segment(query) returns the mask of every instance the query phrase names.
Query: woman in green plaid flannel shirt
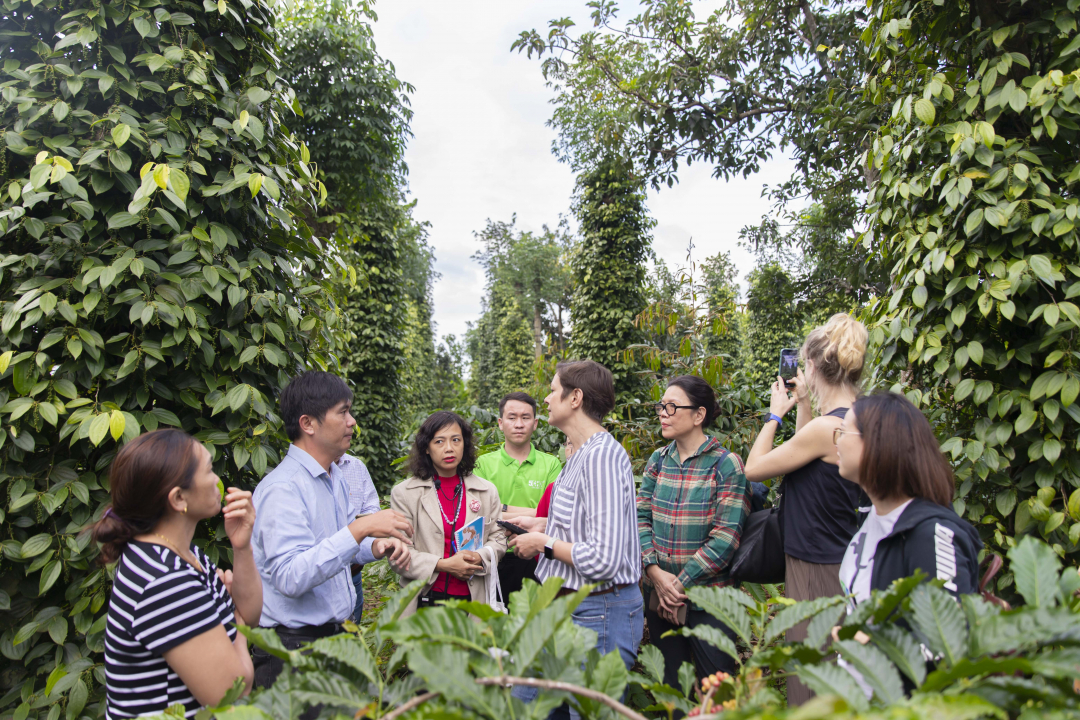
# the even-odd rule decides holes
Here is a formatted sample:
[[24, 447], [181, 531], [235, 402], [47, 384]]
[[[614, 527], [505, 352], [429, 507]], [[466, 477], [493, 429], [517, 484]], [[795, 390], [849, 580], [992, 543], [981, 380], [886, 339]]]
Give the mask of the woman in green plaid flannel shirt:
[[744, 475], [742, 460], [704, 432], [719, 412], [712, 388], [700, 377], [680, 376], [671, 379], [660, 403], [656, 405], [663, 437], [671, 443], [652, 453], [637, 498], [638, 524], [646, 581], [659, 600], [646, 603], [646, 619], [652, 644], [660, 649], [665, 659], [665, 683], [678, 688], [678, 670], [684, 661], [693, 661], [698, 679], [719, 672], [735, 673], [734, 657], [696, 638], [677, 636], [661, 638], [662, 633], [677, 627], [680, 606], [686, 605], [686, 624], [691, 627], [704, 623], [722, 630], [734, 641], [734, 634], [717, 619], [689, 603], [685, 591], [689, 586], [729, 586], [728, 566], [739, 542], [743, 524], [750, 511], [751, 489]]

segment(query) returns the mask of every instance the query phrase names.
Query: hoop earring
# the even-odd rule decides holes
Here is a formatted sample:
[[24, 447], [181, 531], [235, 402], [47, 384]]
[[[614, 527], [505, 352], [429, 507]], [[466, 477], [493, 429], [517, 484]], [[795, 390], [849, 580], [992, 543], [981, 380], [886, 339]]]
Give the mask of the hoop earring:
[[187, 514], [188, 509], [186, 505], [182, 510], [183, 515], [184, 514]]

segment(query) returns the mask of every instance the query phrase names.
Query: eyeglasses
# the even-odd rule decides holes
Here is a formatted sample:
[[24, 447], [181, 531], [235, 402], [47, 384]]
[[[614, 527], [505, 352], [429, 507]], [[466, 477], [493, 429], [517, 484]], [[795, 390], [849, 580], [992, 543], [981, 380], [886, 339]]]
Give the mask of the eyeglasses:
[[842, 428], [838, 427], [834, 429], [832, 437], [834, 445], [838, 444], [840, 436], [845, 435], [843, 434], [860, 435], [861, 437], [861, 433], [854, 431], [849, 430], [845, 430]]
[[674, 416], [678, 408], [679, 409], [692, 409], [696, 410], [699, 406], [680, 406], [673, 403], [658, 403], [653, 406], [655, 411], [658, 416], [665, 412], [666, 412], [668, 416]]

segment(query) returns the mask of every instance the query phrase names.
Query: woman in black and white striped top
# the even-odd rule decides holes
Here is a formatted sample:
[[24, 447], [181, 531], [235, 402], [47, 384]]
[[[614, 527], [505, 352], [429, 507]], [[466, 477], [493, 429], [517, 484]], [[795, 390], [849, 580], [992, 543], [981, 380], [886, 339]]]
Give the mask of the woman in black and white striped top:
[[[236, 623], [258, 624], [262, 603], [261, 583], [249, 543], [255, 515], [250, 493], [231, 488], [224, 499], [207, 450], [190, 435], [171, 428], [144, 434], [122, 447], [110, 470], [110, 487], [113, 503], [93, 528], [94, 538], [102, 544], [101, 562], [117, 562], [113, 590], [109, 605], [105, 641], [107, 718], [128, 718], [158, 713], [175, 704], [184, 705], [186, 717], [192, 717], [202, 705], [216, 705], [239, 677], [250, 690], [254, 672], [244, 636], [236, 631]], [[233, 570], [218, 570], [192, 541], [197, 522], [220, 513], [223, 499], [225, 529], [234, 550]]]

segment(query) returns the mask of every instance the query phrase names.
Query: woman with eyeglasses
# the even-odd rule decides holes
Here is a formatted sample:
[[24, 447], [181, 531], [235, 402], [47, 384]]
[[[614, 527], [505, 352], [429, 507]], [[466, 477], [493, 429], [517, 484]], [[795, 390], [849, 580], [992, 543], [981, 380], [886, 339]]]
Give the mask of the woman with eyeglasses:
[[834, 433], [840, 476], [864, 489], [874, 507], [849, 544], [839, 570], [840, 582], [856, 604], [869, 598], [872, 590], [885, 590], [895, 580], [923, 571], [929, 579], [942, 579], [945, 589], [955, 595], [977, 592], [978, 582], [978, 556], [982, 543], [977, 531], [953, 511], [954, 480], [952, 471], [924, 415], [901, 394], [885, 393], [859, 398]]
[[[832, 434], [857, 399], [868, 338], [865, 325], [846, 314], [837, 314], [809, 334], [799, 352], [806, 369], [798, 371], [791, 394], [781, 377], [773, 384], [769, 413], [746, 461], [745, 475], [752, 482], [783, 476], [781, 518], [786, 566], [785, 596], [799, 602], [842, 593], [838, 571], [848, 545], [857, 528], [861, 494], [858, 486], [840, 477]], [[789, 676], [787, 687], [788, 706], [800, 706], [813, 696], [811, 690], [793, 676]], [[795, 432], [790, 440], [774, 448], [774, 438], [786, 414], [797, 405]], [[801, 641], [806, 638], [808, 621], [787, 631], [787, 641]]]
[[647, 584], [651, 587], [645, 614], [651, 641], [665, 657], [665, 683], [678, 688], [678, 671], [684, 661], [694, 662], [698, 679], [720, 672], [736, 673], [736, 659], [696, 637], [661, 636], [683, 624], [713, 626], [735, 639], [734, 633], [716, 618], [689, 602], [685, 590], [690, 587], [722, 587], [733, 584], [728, 575], [728, 566], [739, 543], [741, 531], [751, 503], [751, 490], [743, 472], [741, 459], [704, 431], [720, 413], [712, 387], [699, 377], [682, 375], [672, 378], [655, 410], [659, 416], [662, 436], [670, 443], [651, 454], [637, 498], [638, 527]]

